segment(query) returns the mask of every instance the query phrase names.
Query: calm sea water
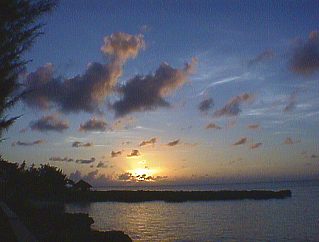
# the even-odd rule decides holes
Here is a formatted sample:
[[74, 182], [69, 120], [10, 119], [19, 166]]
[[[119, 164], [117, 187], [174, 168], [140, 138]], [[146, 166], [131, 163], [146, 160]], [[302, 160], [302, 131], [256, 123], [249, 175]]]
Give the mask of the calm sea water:
[[[132, 203], [106, 202], [83, 204], [66, 204], [65, 211], [74, 213], [79, 212], [88, 213], [94, 220], [93, 228], [99, 230], [120, 230], [125, 232], [135, 241], [319, 241], [319, 181], [301, 182], [243, 184], [200, 186], [156, 187], [156, 190], [213, 190], [230, 189], [234, 190], [253, 189], [270, 189], [274, 190], [287, 189], [292, 189], [292, 197], [287, 199], [258, 201], [252, 200], [230, 201], [192, 202], [178, 203], [154, 202]], [[153, 187], [148, 190], [155, 190]]]

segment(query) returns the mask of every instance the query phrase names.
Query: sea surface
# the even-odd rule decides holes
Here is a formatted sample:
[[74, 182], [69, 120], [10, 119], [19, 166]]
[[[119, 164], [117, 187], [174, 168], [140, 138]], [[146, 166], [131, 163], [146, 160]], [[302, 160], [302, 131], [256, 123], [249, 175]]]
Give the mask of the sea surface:
[[74, 203], [65, 205], [66, 212], [77, 213], [77, 212], [88, 213], [95, 221], [91, 228], [99, 230], [120, 230], [125, 232], [135, 241], [319, 241], [319, 181], [306, 181], [302, 182], [293, 182], [242, 184], [208, 185], [152, 187], [130, 187], [131, 190], [234, 190], [269, 189], [273, 190], [290, 189], [293, 197], [287, 199], [222, 201], [168, 203], [159, 201], [131, 203], [115, 202], [101, 202], [80, 204]]

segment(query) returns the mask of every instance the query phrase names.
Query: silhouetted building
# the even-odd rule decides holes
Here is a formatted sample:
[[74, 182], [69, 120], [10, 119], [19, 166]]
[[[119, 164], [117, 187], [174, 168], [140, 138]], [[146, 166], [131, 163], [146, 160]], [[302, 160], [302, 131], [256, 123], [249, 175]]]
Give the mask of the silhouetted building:
[[83, 180], [82, 180], [78, 181], [78, 182], [74, 184], [73, 188], [75, 189], [73, 190], [84, 191], [89, 191], [92, 187], [91, 185]]

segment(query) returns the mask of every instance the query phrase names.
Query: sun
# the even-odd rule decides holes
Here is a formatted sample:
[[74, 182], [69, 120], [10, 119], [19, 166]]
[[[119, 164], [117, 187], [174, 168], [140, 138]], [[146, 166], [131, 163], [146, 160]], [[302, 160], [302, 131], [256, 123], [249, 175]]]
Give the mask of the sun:
[[136, 177], [137, 181], [152, 181], [154, 180], [153, 175], [157, 172], [153, 169], [145, 168], [135, 168], [135, 169], [128, 171], [134, 175]]

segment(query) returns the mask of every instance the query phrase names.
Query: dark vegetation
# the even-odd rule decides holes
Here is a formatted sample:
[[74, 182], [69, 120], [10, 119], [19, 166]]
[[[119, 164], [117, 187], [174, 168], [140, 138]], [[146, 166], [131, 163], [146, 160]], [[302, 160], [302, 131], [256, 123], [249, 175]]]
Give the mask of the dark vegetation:
[[28, 61], [23, 59], [23, 54], [31, 47], [33, 42], [41, 33], [41, 27], [44, 25], [36, 22], [42, 15], [51, 11], [56, 4], [56, 0], [1, 0], [0, 3], [0, 143], [2, 139], [3, 131], [9, 128], [19, 116], [7, 117], [6, 112], [18, 102], [25, 93], [19, 91], [20, 86], [19, 81], [19, 77], [23, 72]]
[[[94, 221], [86, 214], [69, 214], [64, 212], [64, 201], [74, 193], [81, 193], [81, 191], [74, 191], [66, 186], [73, 184], [62, 171], [62, 170], [47, 164], [36, 167], [33, 165], [27, 168], [25, 163], [20, 164], [7, 162], [0, 157], [0, 200], [3, 199], [9, 206], [12, 210], [16, 212], [22, 221], [29, 229], [39, 241], [69, 241], [132, 241], [127, 235], [120, 231], [111, 231], [103, 232], [95, 231], [90, 228]], [[0, 213], [0, 223], [3, 222], [1, 228], [6, 233], [0, 233], [0, 241], [9, 241], [6, 236], [10, 236], [11, 231], [4, 215]]]

